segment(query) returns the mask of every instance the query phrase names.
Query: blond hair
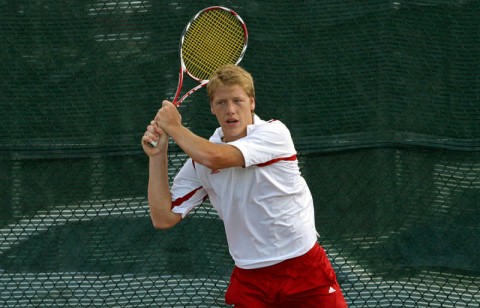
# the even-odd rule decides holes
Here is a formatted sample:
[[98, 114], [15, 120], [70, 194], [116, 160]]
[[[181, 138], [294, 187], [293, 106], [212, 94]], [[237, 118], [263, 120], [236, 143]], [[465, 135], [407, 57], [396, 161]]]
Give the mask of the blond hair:
[[216, 70], [212, 75], [207, 86], [207, 93], [211, 101], [215, 92], [219, 87], [224, 85], [228, 86], [239, 85], [246, 93], [250, 97], [255, 97], [254, 83], [251, 74], [244, 69], [239, 66], [231, 64], [222, 67]]

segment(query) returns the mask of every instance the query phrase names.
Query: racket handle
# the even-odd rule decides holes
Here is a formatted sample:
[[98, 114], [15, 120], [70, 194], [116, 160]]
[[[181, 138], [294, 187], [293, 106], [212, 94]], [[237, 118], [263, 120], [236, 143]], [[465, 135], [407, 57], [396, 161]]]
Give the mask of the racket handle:
[[157, 146], [158, 142], [156, 141], [150, 141], [152, 142], [148, 142], [148, 145], [153, 148], [155, 148]]

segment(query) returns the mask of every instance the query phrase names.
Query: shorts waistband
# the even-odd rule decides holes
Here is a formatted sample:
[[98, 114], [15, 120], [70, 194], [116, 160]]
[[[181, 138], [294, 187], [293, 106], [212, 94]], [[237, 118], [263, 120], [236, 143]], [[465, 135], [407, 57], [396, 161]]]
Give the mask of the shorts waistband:
[[320, 252], [324, 249], [322, 247], [317, 241], [310, 250], [304, 254], [300, 256], [285, 260], [277, 264], [272, 265], [265, 267], [253, 269], [243, 269], [238, 267], [234, 267], [239, 271], [242, 272], [247, 272], [251, 274], [258, 273], [264, 273], [273, 272], [277, 273], [283, 270], [289, 268], [293, 264], [300, 262], [303, 262], [310, 259], [315, 257]]

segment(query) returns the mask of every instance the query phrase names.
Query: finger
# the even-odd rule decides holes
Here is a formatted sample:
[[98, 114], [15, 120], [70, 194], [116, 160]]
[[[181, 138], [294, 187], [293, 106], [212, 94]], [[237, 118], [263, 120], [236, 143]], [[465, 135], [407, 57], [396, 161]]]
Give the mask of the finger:
[[162, 129], [160, 123], [158, 122], [154, 125], [152, 125], [153, 131], [155, 134], [159, 134]]
[[142, 145], [146, 145], [147, 146], [153, 142], [155, 141], [150, 137], [145, 135], [142, 138], [141, 143], [142, 141]]
[[149, 125], [146, 130], [146, 132], [149, 132], [154, 135], [155, 134], [156, 134], [157, 125]]
[[147, 126], [147, 131], [157, 135], [161, 132], [161, 129], [155, 121], [152, 121], [150, 125]]
[[174, 106], [170, 101], [166, 100], [165, 100], [163, 101], [162, 102], [162, 107], [169, 106]]
[[145, 131], [144, 136], [153, 137], [151, 138], [156, 137], [156, 135], [155, 130], [153, 126], [149, 126], [149, 128]]
[[157, 123], [156, 123], [153, 119], [148, 127], [148, 130], [153, 133], [158, 135], [159, 134], [161, 129], [159, 127]]
[[160, 131], [159, 128], [154, 121], [151, 121], [151, 124], [147, 126], [146, 130], [144, 134], [144, 136], [148, 136], [155, 139], [159, 139], [158, 138], [161, 133], [161, 129]]
[[160, 122], [161, 117], [162, 109], [160, 108], [157, 112], [153, 120], [152, 121], [153, 124], [151, 125], [158, 126], [161, 121]]
[[142, 138], [143, 142], [149, 142], [158, 140], [159, 138], [158, 136], [147, 131]]

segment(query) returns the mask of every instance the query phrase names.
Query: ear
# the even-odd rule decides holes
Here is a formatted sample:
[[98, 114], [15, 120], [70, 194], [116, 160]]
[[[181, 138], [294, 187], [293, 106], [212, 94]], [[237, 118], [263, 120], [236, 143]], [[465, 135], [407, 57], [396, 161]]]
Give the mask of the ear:
[[250, 97], [250, 108], [252, 112], [255, 110], [255, 99], [254, 97]]
[[210, 108], [212, 115], [215, 115], [212, 104], [212, 101], [210, 101]]

